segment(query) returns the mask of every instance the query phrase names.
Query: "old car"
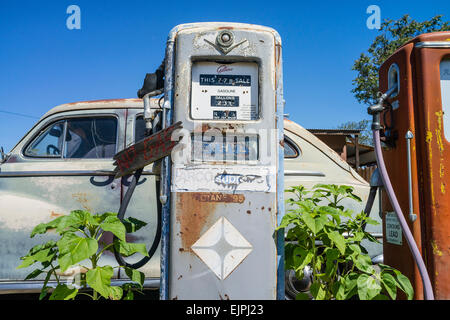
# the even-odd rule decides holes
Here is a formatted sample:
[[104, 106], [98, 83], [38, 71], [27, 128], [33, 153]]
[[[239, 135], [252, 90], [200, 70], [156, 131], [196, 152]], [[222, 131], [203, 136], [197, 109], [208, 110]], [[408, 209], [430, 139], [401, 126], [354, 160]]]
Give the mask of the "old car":
[[[130, 176], [114, 179], [113, 155], [144, 137], [143, 103], [141, 99], [116, 99], [69, 103], [58, 106], [48, 111], [1, 161], [0, 168], [0, 293], [29, 292], [40, 291], [44, 274], [34, 280], [22, 281], [32, 268], [16, 269], [22, 256], [33, 246], [43, 242], [43, 237], [52, 238], [52, 234], [30, 237], [30, 232], [37, 224], [48, 221], [76, 209], [84, 209], [94, 213], [117, 212], [124, 194], [131, 180]], [[315, 136], [298, 124], [285, 119], [285, 187], [303, 185], [309, 188], [318, 183], [348, 185], [355, 188], [355, 193], [363, 199], [362, 203], [348, 204], [354, 210], [362, 211], [369, 195], [370, 185], [335, 152]], [[155, 237], [157, 212], [155, 183], [158, 176], [150, 164], [144, 170], [126, 214], [147, 222], [147, 226], [130, 236], [129, 241], [144, 242], [149, 246]], [[158, 249], [151, 260], [140, 269], [146, 276], [145, 286], [150, 289], [159, 287], [160, 257]], [[106, 253], [101, 263], [116, 266], [117, 262], [112, 253]], [[382, 254], [382, 245], [376, 245], [368, 248], [372, 257]], [[117, 270], [113, 281], [120, 283], [128, 278]], [[376, 204], [370, 213], [373, 219], [380, 220]], [[159, 99], [151, 99], [152, 107], [155, 111], [160, 108]], [[381, 225], [368, 230], [379, 237], [381, 233]], [[139, 253], [125, 260], [132, 263], [142, 258]]]

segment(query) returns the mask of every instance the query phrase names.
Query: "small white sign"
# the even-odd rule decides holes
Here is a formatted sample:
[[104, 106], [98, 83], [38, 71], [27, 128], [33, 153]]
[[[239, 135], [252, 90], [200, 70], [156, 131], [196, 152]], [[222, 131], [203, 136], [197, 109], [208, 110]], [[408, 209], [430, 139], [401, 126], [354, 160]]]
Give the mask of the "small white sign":
[[227, 64], [221, 64], [214, 62], [195, 62], [192, 67], [191, 119], [208, 120], [230, 121], [241, 120], [257, 120], [259, 111], [258, 104], [259, 93], [258, 65], [252, 62], [243, 62]]
[[389, 243], [398, 245], [402, 245], [402, 229], [399, 221], [395, 213], [396, 212], [386, 212], [385, 219], [385, 230], [386, 234], [385, 235], [386, 241]]

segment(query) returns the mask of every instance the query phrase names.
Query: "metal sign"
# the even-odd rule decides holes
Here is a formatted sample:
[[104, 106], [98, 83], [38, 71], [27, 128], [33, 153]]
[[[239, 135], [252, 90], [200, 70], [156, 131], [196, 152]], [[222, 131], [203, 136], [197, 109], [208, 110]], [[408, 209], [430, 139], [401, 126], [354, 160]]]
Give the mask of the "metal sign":
[[171, 138], [173, 132], [178, 129], [182, 128], [181, 121], [179, 121], [171, 126], [137, 142], [129, 147], [117, 153], [113, 158], [115, 160], [114, 164], [116, 167], [114, 171], [116, 172], [115, 179], [132, 173], [138, 169], [142, 168], [170, 154], [172, 150], [177, 144], [180, 141], [172, 141]]
[[386, 242], [398, 245], [402, 245], [402, 229], [398, 219], [395, 213], [396, 212], [386, 212], [385, 220], [386, 236]]

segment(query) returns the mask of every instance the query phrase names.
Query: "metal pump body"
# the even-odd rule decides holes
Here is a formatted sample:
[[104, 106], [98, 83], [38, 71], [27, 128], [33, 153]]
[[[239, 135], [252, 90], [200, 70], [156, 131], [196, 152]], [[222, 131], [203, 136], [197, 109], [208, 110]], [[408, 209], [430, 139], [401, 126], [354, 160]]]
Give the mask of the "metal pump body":
[[163, 121], [168, 125], [181, 120], [183, 127], [176, 138], [181, 141], [173, 150], [170, 161], [163, 163], [161, 196], [164, 203], [163, 210], [161, 280], [161, 299], [271, 299], [284, 298], [283, 233], [275, 230], [284, 213], [283, 186], [283, 106], [281, 42], [278, 32], [268, 27], [234, 23], [196, 23], [176, 26], [170, 33], [166, 49], [165, 90]]

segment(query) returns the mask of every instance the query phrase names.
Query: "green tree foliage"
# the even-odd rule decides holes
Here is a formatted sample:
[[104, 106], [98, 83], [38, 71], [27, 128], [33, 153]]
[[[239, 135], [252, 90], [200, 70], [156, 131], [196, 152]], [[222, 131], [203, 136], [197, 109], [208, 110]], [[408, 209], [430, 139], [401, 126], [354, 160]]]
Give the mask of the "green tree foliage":
[[352, 82], [354, 87], [351, 92], [354, 94], [359, 103], [370, 105], [375, 103], [377, 99], [378, 89], [378, 75], [379, 69], [385, 60], [406, 42], [421, 34], [438, 31], [445, 31], [450, 30], [450, 22], [442, 20], [443, 15], [438, 15], [428, 20], [421, 22], [416, 21], [407, 14], [397, 20], [384, 20], [379, 30], [380, 34], [375, 39], [368, 49], [367, 53], [361, 53], [360, 57], [354, 63], [352, 69], [358, 72], [357, 76]]
[[350, 121], [342, 124], [338, 126], [338, 129], [351, 130], [361, 130], [359, 137], [359, 143], [361, 144], [373, 146], [372, 132], [371, 130], [370, 123], [372, 123], [368, 120], [363, 120], [359, 121]]

